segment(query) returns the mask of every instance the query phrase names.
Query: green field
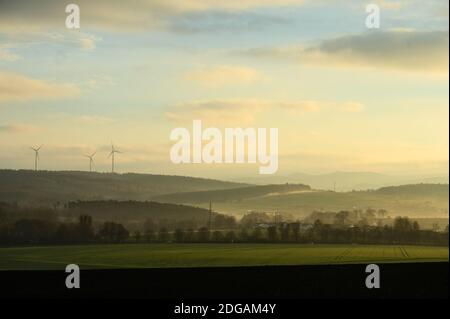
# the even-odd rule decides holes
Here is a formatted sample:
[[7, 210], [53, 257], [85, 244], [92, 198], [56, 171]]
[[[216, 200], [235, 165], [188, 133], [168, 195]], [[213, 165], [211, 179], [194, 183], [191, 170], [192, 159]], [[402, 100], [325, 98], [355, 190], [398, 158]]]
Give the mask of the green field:
[[358, 245], [333, 245], [267, 244], [126, 244], [122, 245], [100, 245], [66, 246], [0, 248], [0, 270], [12, 270], [63, 269], [65, 265], [73, 263], [85, 268], [147, 268], [170, 267], [201, 267], [224, 266], [287, 265], [355, 263], [415, 262], [448, 261], [449, 255], [448, 247], [402, 246]]

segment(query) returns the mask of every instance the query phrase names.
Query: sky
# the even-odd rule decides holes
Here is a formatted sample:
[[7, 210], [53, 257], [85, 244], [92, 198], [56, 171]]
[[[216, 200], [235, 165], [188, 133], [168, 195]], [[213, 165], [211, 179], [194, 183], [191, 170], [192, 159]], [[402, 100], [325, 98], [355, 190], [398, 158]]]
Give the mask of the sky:
[[[370, 0], [232, 0], [219, 2], [211, 0], [96, 0], [72, 1], [80, 7], [80, 29], [66, 29], [66, 2], [54, 0], [30, 1], [21, 0], [9, 1], [0, 0], [0, 169], [33, 169], [35, 153], [29, 148], [41, 145], [39, 168], [49, 170], [88, 170], [90, 161], [83, 155], [95, 153], [95, 171], [110, 171], [111, 160], [108, 156], [112, 142], [122, 153], [116, 155], [116, 171], [226, 178], [258, 175], [258, 164], [173, 164], [170, 160], [170, 132], [177, 127], [192, 128], [193, 119], [200, 119], [205, 127], [279, 128], [279, 174], [345, 171], [368, 171], [389, 174], [448, 175], [449, 134], [448, 29], [448, 0]], [[381, 11], [380, 29], [366, 28], [366, 6], [369, 2], [377, 4]]]

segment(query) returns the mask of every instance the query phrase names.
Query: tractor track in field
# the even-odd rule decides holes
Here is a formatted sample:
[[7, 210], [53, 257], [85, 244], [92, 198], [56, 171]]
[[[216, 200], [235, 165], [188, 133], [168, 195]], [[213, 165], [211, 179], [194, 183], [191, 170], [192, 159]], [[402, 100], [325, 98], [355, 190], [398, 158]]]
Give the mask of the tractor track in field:
[[341, 261], [350, 254], [350, 253], [353, 249], [353, 247], [351, 247], [346, 249], [341, 253], [343, 254], [338, 255], [333, 259], [336, 261]]
[[407, 251], [403, 246], [399, 246], [399, 248], [403, 256], [404, 257], [409, 259], [410, 256], [409, 255]]

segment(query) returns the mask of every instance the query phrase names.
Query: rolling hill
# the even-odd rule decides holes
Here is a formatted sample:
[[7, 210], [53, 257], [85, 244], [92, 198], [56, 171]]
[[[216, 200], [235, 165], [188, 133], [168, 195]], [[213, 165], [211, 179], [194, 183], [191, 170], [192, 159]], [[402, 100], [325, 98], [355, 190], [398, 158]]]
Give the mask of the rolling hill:
[[230, 189], [193, 192], [187, 192], [171, 194], [167, 194], [153, 197], [152, 199], [159, 202], [180, 203], [187, 203], [194, 204], [209, 203], [209, 201], [220, 202], [232, 202], [241, 201], [246, 199], [257, 198], [265, 196], [275, 196], [281, 194], [285, 194], [299, 192], [310, 191], [311, 189], [309, 186], [301, 184], [284, 184], [280, 185], [273, 185], [251, 186]]
[[122, 201], [148, 201], [195, 206], [207, 209], [211, 200], [215, 211], [240, 216], [249, 211], [276, 212], [287, 213], [301, 218], [316, 210], [323, 211], [333, 211], [371, 208], [388, 210], [390, 216], [400, 215], [413, 217], [448, 218], [449, 188], [448, 184], [418, 184], [383, 187], [376, 190], [339, 192], [312, 189], [304, 184], [260, 185], [253, 185], [190, 177], [140, 174], [118, 174], [65, 171], [56, 172], [44, 171], [26, 171], [0, 170], [0, 201], [40, 205], [50, 205], [56, 202], [117, 200]]
[[239, 179], [239, 181], [257, 185], [270, 184], [297, 183], [309, 184], [312, 188], [326, 190], [333, 190], [335, 186], [337, 191], [344, 191], [361, 190], [376, 189], [388, 186], [397, 186], [409, 184], [432, 183], [449, 183], [449, 178], [448, 174], [444, 174], [433, 176], [394, 175], [390, 175], [371, 172], [335, 172], [324, 174], [311, 174], [299, 173], [287, 175], [260, 176], [256, 177]]
[[92, 216], [95, 221], [113, 220], [123, 222], [133, 220], [143, 222], [149, 218], [156, 220], [162, 219], [167, 220], [188, 220], [192, 221], [199, 220], [203, 222], [207, 220], [209, 214], [209, 210], [201, 208], [188, 206], [148, 201], [143, 202], [137, 201], [78, 201], [74, 202], [70, 202], [67, 209], [64, 213], [72, 216], [87, 215]]
[[152, 196], [170, 193], [199, 191], [221, 189], [231, 189], [245, 186], [245, 184], [208, 179], [178, 176], [173, 176], [142, 174], [124, 174], [96, 173], [73, 171], [43, 171], [15, 170], [0, 170], [0, 201], [45, 205], [58, 201], [62, 202], [78, 200], [138, 200], [142, 201], [149, 200]]

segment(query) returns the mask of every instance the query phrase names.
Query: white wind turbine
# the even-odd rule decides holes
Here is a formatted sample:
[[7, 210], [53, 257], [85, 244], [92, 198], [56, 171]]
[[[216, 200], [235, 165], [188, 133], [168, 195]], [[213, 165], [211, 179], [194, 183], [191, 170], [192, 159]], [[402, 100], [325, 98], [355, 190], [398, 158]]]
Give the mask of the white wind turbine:
[[114, 146], [114, 144], [111, 144], [111, 151], [108, 156], [112, 158], [112, 173], [114, 173], [115, 165], [115, 153], [122, 153], [121, 151], [117, 150]]
[[39, 170], [38, 169], [39, 152], [39, 151], [42, 147], [44, 145], [39, 146], [38, 148], [30, 147], [35, 153], [35, 171]]
[[96, 155], [96, 151], [90, 155], [85, 155], [85, 157], [89, 158], [89, 171], [92, 172], [92, 166], [94, 163], [93, 157]]

